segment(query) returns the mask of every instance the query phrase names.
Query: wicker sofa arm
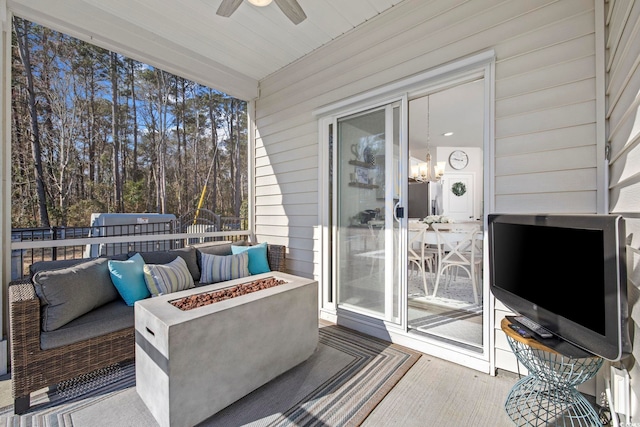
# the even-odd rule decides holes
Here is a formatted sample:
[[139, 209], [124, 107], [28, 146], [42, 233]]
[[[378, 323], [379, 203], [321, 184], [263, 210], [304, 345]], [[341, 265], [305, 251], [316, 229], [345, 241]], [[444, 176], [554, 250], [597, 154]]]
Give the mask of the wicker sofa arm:
[[267, 255], [269, 266], [272, 271], [276, 271], [285, 272], [285, 264], [286, 246], [282, 245], [267, 244]]
[[[10, 282], [8, 289], [9, 299], [9, 316], [11, 345], [12, 353], [16, 352], [16, 346], [20, 347], [19, 356], [28, 357], [30, 352], [40, 349], [40, 301], [35, 293], [35, 289], [30, 280], [19, 280]], [[12, 360], [19, 354], [13, 354]]]
[[29, 408], [29, 392], [38, 389], [32, 384], [40, 379], [40, 375], [33, 381], [33, 376], [22, 373], [29, 372], [29, 366], [40, 366], [40, 301], [37, 296], [33, 284], [27, 280], [11, 281], [8, 288], [9, 304], [9, 324], [12, 382], [12, 391], [15, 399], [14, 408], [16, 414], [22, 413]]

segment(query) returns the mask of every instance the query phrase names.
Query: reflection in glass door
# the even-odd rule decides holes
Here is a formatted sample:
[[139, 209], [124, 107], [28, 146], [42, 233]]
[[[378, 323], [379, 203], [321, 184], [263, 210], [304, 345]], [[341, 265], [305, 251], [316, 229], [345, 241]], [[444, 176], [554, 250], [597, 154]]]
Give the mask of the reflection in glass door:
[[337, 121], [337, 142], [335, 146], [337, 171], [335, 183], [335, 250], [337, 301], [340, 308], [360, 313], [375, 318], [398, 323], [400, 318], [400, 285], [398, 264], [398, 222], [394, 217], [395, 204], [399, 199], [399, 186], [398, 162], [400, 158], [399, 104], [394, 104], [342, 118]]

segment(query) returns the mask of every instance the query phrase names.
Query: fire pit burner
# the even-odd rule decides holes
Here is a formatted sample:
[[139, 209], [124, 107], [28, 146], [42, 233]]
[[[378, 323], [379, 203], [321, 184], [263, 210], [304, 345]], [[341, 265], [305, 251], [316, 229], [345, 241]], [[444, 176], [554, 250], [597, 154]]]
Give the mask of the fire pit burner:
[[261, 279], [246, 283], [215, 291], [191, 295], [180, 299], [168, 301], [173, 305], [181, 310], [185, 311], [243, 295], [287, 283], [285, 280], [279, 279], [272, 277]]

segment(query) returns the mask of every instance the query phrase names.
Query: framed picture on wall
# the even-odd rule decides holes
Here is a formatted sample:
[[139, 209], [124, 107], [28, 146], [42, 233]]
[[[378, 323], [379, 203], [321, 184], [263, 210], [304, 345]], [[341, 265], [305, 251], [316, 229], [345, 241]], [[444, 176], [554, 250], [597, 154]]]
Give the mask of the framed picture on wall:
[[368, 184], [369, 178], [369, 170], [366, 168], [357, 166], [355, 169], [356, 178], [356, 182], [362, 184]]

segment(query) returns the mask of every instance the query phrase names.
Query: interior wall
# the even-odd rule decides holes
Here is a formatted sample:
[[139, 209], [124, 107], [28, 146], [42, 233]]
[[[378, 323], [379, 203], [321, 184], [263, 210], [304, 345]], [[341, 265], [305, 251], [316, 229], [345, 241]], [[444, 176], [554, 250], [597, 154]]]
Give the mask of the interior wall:
[[[256, 232], [260, 240], [286, 244], [288, 248], [287, 267], [294, 274], [318, 278], [321, 271], [319, 238], [318, 125], [312, 112], [318, 108], [487, 49], [494, 49], [496, 54], [495, 107], [495, 160], [493, 199], [486, 202], [487, 209], [504, 212], [540, 211], [557, 212], [596, 212], [598, 201], [596, 124], [594, 0], [576, 0], [525, 2], [478, 0], [471, 2], [459, 0], [407, 0], [380, 16], [277, 73], [261, 81], [260, 96], [256, 103]], [[499, 304], [495, 316], [496, 367], [516, 371], [515, 359], [498, 325], [506, 311]]]
[[[444, 177], [450, 176], [457, 173], [472, 173], [474, 176], [475, 189], [473, 202], [474, 206], [473, 219], [479, 220], [483, 220], [483, 212], [484, 202], [483, 198], [484, 174], [484, 167], [483, 163], [484, 153], [482, 148], [474, 147], [439, 147], [436, 151], [438, 161], [446, 161]], [[468, 166], [459, 172], [450, 166], [448, 159], [452, 152], [457, 150], [462, 150], [468, 155], [469, 161]], [[450, 191], [450, 188], [446, 188], [445, 191]]]
[[[606, 88], [607, 98], [608, 135], [607, 139], [611, 147], [609, 164], [610, 184], [610, 195], [609, 212], [622, 214], [626, 219], [626, 231], [628, 238], [628, 297], [630, 305], [632, 340], [640, 343], [640, 162], [640, 42], [640, 2], [624, 1], [608, 2], [605, 17], [607, 22], [606, 33], [606, 55], [605, 60], [608, 79]], [[631, 380], [632, 421], [640, 421], [640, 367], [637, 361], [640, 357], [640, 346], [635, 345], [632, 357], [626, 359], [624, 363], [629, 371]]]

